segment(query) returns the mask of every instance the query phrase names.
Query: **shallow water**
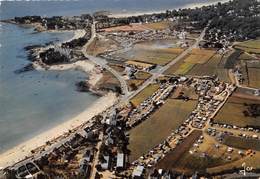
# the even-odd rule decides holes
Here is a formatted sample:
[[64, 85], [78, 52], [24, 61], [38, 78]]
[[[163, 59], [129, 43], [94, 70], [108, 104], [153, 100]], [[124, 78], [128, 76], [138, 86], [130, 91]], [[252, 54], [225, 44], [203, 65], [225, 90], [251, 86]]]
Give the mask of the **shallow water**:
[[86, 74], [75, 71], [40, 71], [32, 71], [15, 75], [14, 71], [22, 67], [28, 63], [26, 53], [23, 49], [24, 46], [48, 42], [55, 40], [69, 40], [74, 35], [71, 33], [33, 33], [32, 29], [21, 28], [14, 25], [2, 24], [1, 34], [0, 38], [2, 46], [0, 49], [0, 130], [0, 151], [3, 151], [28, 138], [76, 115], [92, 104], [99, 98], [88, 93], [80, 93], [75, 90], [75, 82], [86, 79]]

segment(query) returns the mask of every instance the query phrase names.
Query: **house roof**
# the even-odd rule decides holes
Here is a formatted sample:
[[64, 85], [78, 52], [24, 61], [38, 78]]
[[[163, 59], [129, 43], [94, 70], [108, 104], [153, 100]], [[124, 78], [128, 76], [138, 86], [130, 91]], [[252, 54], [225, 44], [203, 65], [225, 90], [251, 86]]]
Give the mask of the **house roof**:
[[138, 165], [134, 170], [132, 174], [133, 178], [135, 176], [139, 177], [143, 174], [144, 166]]
[[109, 165], [109, 163], [110, 157], [108, 156], [104, 156], [105, 162], [103, 163], [101, 163], [101, 167], [104, 169], [108, 169]]
[[117, 165], [115, 166], [120, 167], [124, 167], [124, 154], [122, 153], [118, 153], [117, 156]]

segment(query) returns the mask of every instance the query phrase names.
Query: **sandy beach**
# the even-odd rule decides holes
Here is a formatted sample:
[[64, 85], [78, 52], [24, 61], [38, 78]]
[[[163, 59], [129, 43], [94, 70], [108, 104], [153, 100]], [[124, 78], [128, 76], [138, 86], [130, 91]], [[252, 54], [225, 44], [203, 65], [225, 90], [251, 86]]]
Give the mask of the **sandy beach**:
[[47, 131], [36, 136], [29, 140], [24, 142], [9, 150], [1, 154], [0, 155], [0, 168], [9, 166], [23, 159], [27, 156], [31, 155], [31, 150], [32, 150], [43, 145], [48, 141], [52, 140], [60, 136], [69, 131], [69, 130], [79, 126], [85, 122], [89, 120], [94, 116], [102, 112], [115, 103], [117, 99], [116, 95], [112, 93], [108, 93], [108, 94], [102, 97], [95, 102], [92, 106], [87, 108], [83, 112], [69, 120]]

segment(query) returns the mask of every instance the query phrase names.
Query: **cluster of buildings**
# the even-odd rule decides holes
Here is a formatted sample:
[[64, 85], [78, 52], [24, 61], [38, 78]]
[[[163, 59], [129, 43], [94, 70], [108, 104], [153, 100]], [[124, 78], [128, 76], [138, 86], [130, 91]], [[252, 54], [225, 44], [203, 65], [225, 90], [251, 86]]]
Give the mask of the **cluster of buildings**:
[[102, 35], [115, 39], [117, 41], [125, 47], [129, 47], [138, 42], [156, 40], [162, 40], [167, 39], [167, 40], [179, 38], [184, 40], [186, 37], [186, 32], [173, 30], [166, 28], [167, 29], [159, 30], [153, 30], [149, 29], [141, 31], [136, 31], [126, 32], [122, 31], [112, 32], [103, 32]]
[[13, 19], [9, 21], [12, 22], [20, 24], [37, 24], [41, 26], [36, 26], [36, 30], [42, 31], [43, 30], [72, 30], [81, 29], [90, 28], [92, 23], [93, 23], [93, 19], [91, 15], [87, 14], [83, 14], [80, 16], [72, 16], [74, 17], [57, 16], [49, 17], [33, 16], [16, 17]]
[[97, 121], [99, 116], [95, 116], [94, 118], [82, 125], [77, 128], [70, 131], [66, 134], [52, 141], [48, 141], [45, 146], [42, 147], [38, 150], [32, 151], [32, 155], [21, 161], [5, 169], [7, 176], [11, 176], [8, 178], [29, 178], [46, 177], [55, 178], [59, 177], [64, 178], [89, 177], [91, 170], [93, 166], [93, 157], [97, 151], [96, 146], [99, 140], [100, 132], [100, 125]]
[[212, 118], [221, 107], [230, 94], [232, 93], [235, 88], [233, 85], [226, 84], [224, 83], [220, 83], [216, 81], [206, 80], [198, 80], [195, 86], [196, 90], [199, 95], [198, 103], [197, 107], [191, 114], [188, 119], [189, 120], [191, 121], [191, 126], [195, 128], [201, 129], [205, 127], [206, 123]]
[[[215, 129], [217, 128], [211, 127], [206, 130], [207, 134], [215, 138], [220, 144], [224, 142], [226, 136], [235, 136], [237, 135], [230, 131], [222, 131]], [[244, 156], [250, 155], [254, 154], [254, 151], [251, 149], [243, 150], [239, 150], [232, 147], [227, 147], [226, 152], [228, 155], [226, 159], [229, 160], [233, 159], [232, 158], [232, 154], [234, 154], [234, 151], [238, 151], [237, 152], [241, 157]], [[254, 134], [255, 135], [250, 136], [245, 134], [241, 135], [239, 133], [239, 136], [245, 139], [250, 139], [259, 140], [258, 136]], [[215, 148], [218, 149], [220, 148], [220, 146], [219, 144], [215, 144]], [[249, 149], [249, 146], [248, 147]]]

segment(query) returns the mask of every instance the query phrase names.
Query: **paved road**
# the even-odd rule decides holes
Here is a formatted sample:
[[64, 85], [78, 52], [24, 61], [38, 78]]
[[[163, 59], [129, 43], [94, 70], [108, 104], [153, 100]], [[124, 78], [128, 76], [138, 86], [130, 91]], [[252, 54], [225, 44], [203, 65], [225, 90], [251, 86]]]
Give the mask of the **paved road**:
[[90, 179], [95, 179], [96, 171], [97, 173], [96, 165], [98, 164], [99, 158], [100, 148], [102, 143], [103, 135], [103, 134], [102, 131], [99, 137], [100, 141], [98, 143], [96, 147], [98, 149], [97, 153], [96, 153], [94, 158], [93, 161], [91, 174]]
[[151, 78], [150, 78], [146, 81], [134, 92], [130, 93], [128, 90], [127, 84], [125, 80], [123, 79], [121, 75], [117, 73], [117, 72], [107, 65], [107, 61], [104, 59], [97, 57], [92, 56], [88, 54], [87, 54], [86, 50], [87, 48], [92, 42], [95, 39], [96, 35], [96, 31], [95, 26], [96, 22], [94, 22], [92, 26], [92, 34], [91, 38], [86, 45], [82, 48], [82, 52], [84, 55], [86, 57], [94, 63], [106, 69], [112, 73], [119, 81], [121, 85], [122, 90], [124, 94], [122, 97], [121, 101], [123, 104], [136, 95], [150, 84], [161, 75], [168, 69], [173, 65], [175, 64], [187, 55], [193, 48], [197, 48], [199, 44], [200, 41], [204, 38], [207, 27], [205, 28], [204, 29], [198, 38], [197, 38], [195, 43], [182, 53], [176, 58], [166, 65], [160, 69], [159, 68], [158, 72], [153, 74]]
[[102, 66], [100, 67], [104, 68], [110, 72], [117, 78], [121, 85], [122, 91], [125, 97], [129, 95], [128, 87], [126, 82], [120, 74], [116, 71], [107, 65], [107, 61], [105, 59], [98, 57], [92, 56], [87, 53], [87, 47], [92, 43], [96, 36], [96, 31], [95, 26], [96, 22], [95, 21], [92, 25], [91, 30], [91, 37], [89, 41], [84, 45], [82, 49], [82, 54], [83, 52], [84, 56], [97, 65]]
[[153, 76], [146, 81], [133, 93], [126, 97], [122, 99], [124, 100], [128, 100], [135, 96], [136, 95], [150, 84], [161, 75], [168, 69], [173, 65], [180, 61], [183, 58], [194, 48], [197, 48], [199, 44], [200, 41], [203, 40], [207, 28], [204, 28], [204, 29], [200, 35], [199, 38], [197, 38], [195, 43], [187, 49], [177, 57], [169, 63], [157, 71], [157, 73], [154, 73]]

